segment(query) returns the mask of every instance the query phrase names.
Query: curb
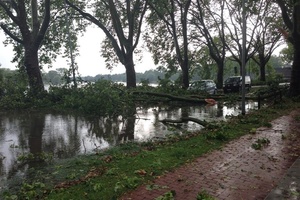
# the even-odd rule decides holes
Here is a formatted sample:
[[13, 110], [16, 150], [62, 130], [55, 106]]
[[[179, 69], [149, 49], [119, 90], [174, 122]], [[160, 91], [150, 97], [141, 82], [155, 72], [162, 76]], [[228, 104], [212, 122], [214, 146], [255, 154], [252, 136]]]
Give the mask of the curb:
[[287, 172], [281, 181], [280, 181], [279, 185], [272, 190], [265, 199], [266, 200], [277, 200], [290, 199], [295, 200], [300, 199], [300, 157], [298, 157], [298, 158], [288, 170]]

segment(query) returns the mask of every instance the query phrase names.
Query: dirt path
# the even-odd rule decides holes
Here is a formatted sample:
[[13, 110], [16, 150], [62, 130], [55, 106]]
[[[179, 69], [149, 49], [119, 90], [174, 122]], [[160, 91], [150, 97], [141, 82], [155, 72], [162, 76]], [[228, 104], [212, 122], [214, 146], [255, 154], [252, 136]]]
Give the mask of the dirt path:
[[[214, 151], [196, 159], [194, 162], [187, 164], [153, 181], [152, 189], [149, 189], [149, 185], [145, 185], [141, 186], [134, 191], [123, 196], [119, 199], [126, 200], [140, 200], [155, 199], [170, 191], [175, 191], [174, 199], [183, 200], [195, 200], [198, 193], [204, 190], [217, 199], [244, 200], [257, 200], [264, 199], [273, 188], [276, 187], [289, 168], [300, 155], [300, 110], [295, 110], [290, 115], [281, 117], [273, 121], [271, 129], [264, 127], [257, 129], [256, 133], [246, 135], [225, 145], [222, 150]], [[269, 145], [262, 147], [259, 151], [252, 148], [252, 144], [257, 143], [258, 139], [265, 142], [270, 141]]]

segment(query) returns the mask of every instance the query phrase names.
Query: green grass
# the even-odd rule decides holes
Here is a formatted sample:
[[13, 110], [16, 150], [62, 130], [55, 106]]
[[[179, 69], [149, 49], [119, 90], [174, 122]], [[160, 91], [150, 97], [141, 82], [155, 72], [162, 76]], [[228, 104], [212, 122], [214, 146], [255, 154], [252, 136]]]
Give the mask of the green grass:
[[[36, 181], [45, 183], [44, 192], [36, 194], [38, 199], [61, 199], [116, 199], [124, 193], [133, 189], [142, 184], [151, 184], [150, 181], [159, 176], [185, 163], [193, 161], [196, 158], [210, 151], [217, 149], [221, 149], [224, 144], [233, 139], [249, 133], [254, 129], [263, 126], [269, 126], [271, 120], [288, 113], [295, 108], [299, 107], [299, 103], [285, 103], [279, 104], [271, 107], [262, 109], [258, 111], [253, 111], [245, 116], [234, 117], [227, 122], [216, 124], [198, 133], [187, 133], [181, 136], [175, 136], [166, 141], [154, 143], [141, 143], [143, 144], [132, 143], [124, 144], [94, 155], [82, 156], [72, 159], [61, 161], [49, 167], [48, 171], [42, 176], [36, 177]], [[21, 198], [26, 199], [26, 191], [23, 191]], [[13, 195], [8, 194], [7, 199]], [[60, 187], [53, 188], [55, 185]]]

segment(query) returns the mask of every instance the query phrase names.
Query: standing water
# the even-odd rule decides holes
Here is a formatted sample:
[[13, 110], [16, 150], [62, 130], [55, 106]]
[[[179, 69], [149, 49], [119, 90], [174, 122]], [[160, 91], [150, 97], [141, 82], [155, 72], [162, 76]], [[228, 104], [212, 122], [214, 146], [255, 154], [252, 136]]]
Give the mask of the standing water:
[[[0, 120], [0, 192], [6, 190], [10, 187], [7, 180], [14, 179], [23, 179], [26, 175], [27, 171], [29, 167], [20, 164], [18, 160], [27, 155], [32, 155], [41, 154], [50, 155], [57, 159], [71, 158], [77, 155], [91, 153], [98, 150], [107, 148], [128, 141], [147, 141], [156, 138], [160, 139], [174, 133], [174, 130], [169, 130], [168, 126], [158, 121], [164, 119], [178, 119], [182, 117], [193, 117], [201, 120], [214, 121], [226, 120], [227, 116], [240, 114], [239, 106], [233, 107], [229, 107], [220, 104], [211, 106], [206, 105], [179, 107], [166, 107], [136, 108], [136, 114], [125, 119], [120, 117], [112, 119], [108, 118], [104, 118], [86, 117], [74, 115], [60, 114], [52, 112], [9, 112], [1, 113]], [[202, 126], [193, 122], [182, 123], [181, 128], [177, 132], [182, 130], [187, 131], [194, 131], [201, 130]], [[248, 110], [257, 108], [257, 104], [253, 102], [249, 102], [245, 108]]]

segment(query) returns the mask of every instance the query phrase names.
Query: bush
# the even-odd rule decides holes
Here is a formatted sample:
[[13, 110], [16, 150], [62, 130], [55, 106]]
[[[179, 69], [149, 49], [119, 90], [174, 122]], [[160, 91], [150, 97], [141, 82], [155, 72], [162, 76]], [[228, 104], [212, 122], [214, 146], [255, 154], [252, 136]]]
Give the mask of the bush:
[[114, 116], [122, 114], [126, 110], [123, 110], [131, 105], [130, 100], [130, 95], [123, 90], [124, 89], [122, 85], [116, 84], [110, 81], [102, 80], [92, 84], [90, 83], [80, 88], [75, 89], [63, 87], [64, 88], [54, 88], [49, 91], [49, 96], [53, 103], [58, 103], [60, 107], [66, 109], [70, 109], [79, 111], [88, 114], [95, 114], [103, 116]]

